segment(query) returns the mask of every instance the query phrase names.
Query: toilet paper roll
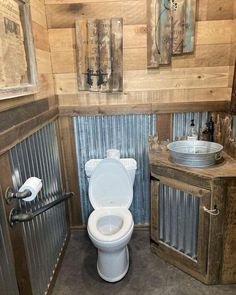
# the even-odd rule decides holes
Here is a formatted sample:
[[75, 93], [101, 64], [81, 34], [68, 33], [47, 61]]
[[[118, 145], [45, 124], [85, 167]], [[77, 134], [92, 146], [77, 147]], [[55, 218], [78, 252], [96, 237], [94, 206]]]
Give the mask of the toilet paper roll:
[[120, 151], [116, 149], [108, 149], [107, 152], [107, 158], [113, 158], [119, 160], [120, 158]]
[[22, 192], [27, 189], [31, 191], [31, 196], [24, 198], [23, 200], [28, 202], [34, 200], [41, 189], [42, 187], [42, 180], [36, 177], [31, 177], [27, 179], [24, 184], [20, 187], [19, 192]]

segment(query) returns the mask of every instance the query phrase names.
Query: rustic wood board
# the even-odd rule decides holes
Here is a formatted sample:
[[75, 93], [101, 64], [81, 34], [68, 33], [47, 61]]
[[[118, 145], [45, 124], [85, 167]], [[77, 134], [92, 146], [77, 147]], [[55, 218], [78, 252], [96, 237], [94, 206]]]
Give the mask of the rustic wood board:
[[172, 15], [171, 2], [168, 0], [160, 0], [160, 10], [159, 19], [160, 33], [159, 38], [160, 38], [159, 42], [160, 54], [160, 64], [166, 65], [171, 63], [172, 45]]
[[[89, 19], [88, 22], [88, 53], [87, 51], [88, 59], [88, 68], [95, 74], [96, 74], [99, 68], [99, 57], [98, 38], [98, 20], [96, 19]], [[100, 87], [99, 88], [97, 84], [98, 80], [98, 76], [92, 76], [92, 85], [90, 85], [90, 91], [98, 91]]]
[[62, 150], [63, 160], [64, 166], [63, 164], [65, 174], [66, 190], [69, 191], [73, 191], [76, 195], [68, 201], [69, 205], [69, 212], [70, 224], [71, 226], [82, 225], [82, 217], [80, 199], [80, 194], [79, 190], [78, 177], [76, 163], [76, 149], [74, 140], [73, 125], [72, 118], [68, 117], [63, 117], [58, 120], [59, 125], [60, 139], [60, 145]]
[[216, 112], [211, 113], [211, 115], [215, 124], [214, 137], [215, 142], [222, 144], [224, 146], [224, 150], [230, 155], [234, 158], [236, 158], [236, 144], [232, 137], [232, 122], [233, 118], [229, 110], [225, 112]]
[[236, 282], [236, 253], [235, 249], [236, 241], [236, 225], [235, 221], [236, 211], [236, 187], [235, 180], [232, 179], [228, 184], [227, 188], [228, 190], [228, 197], [226, 201], [226, 210], [224, 216], [225, 223], [227, 224], [224, 234], [223, 253], [222, 265], [223, 264], [221, 275], [221, 282], [224, 284], [231, 284]]
[[77, 46], [76, 47], [77, 65], [78, 77], [77, 75], [78, 89], [81, 90], [86, 90], [88, 89], [86, 72], [87, 72], [88, 67], [87, 52], [87, 41], [88, 43], [87, 36], [87, 20], [83, 19], [80, 19], [76, 21], [76, 42]]
[[[209, 111], [215, 109], [225, 111], [231, 102], [226, 101], [227, 97], [231, 92], [231, 88], [210, 88], [208, 89], [194, 89], [172, 90], [146, 91], [116, 92], [118, 93], [97, 93], [96, 98], [94, 100], [95, 95], [90, 92], [78, 92], [67, 94], [63, 94], [58, 95], [59, 103], [60, 107], [63, 106], [73, 107], [77, 106], [107, 105], [105, 104], [114, 105], [123, 104], [128, 106], [134, 104], [158, 104], [163, 106], [166, 105], [165, 109], [170, 108], [168, 113], [176, 112], [176, 105], [179, 111], [182, 107], [182, 112], [187, 112], [195, 110], [202, 111]], [[160, 113], [162, 109], [156, 109]]]
[[147, 68], [155, 68], [161, 65], [166, 65], [171, 63], [172, 54], [174, 55], [192, 52], [194, 48], [195, 24], [196, 4], [196, 0], [147, 0]]
[[159, 47], [159, 24], [160, 6], [160, 2], [156, 0], [147, 0], [147, 68], [157, 68], [159, 65], [160, 54]]
[[46, 29], [39, 24], [35, 22], [32, 21], [32, 29], [34, 40], [34, 42], [35, 48], [47, 51], [50, 51], [50, 49], [48, 37], [48, 33], [47, 29]]
[[173, 4], [172, 13], [173, 17], [172, 38], [172, 54], [182, 54], [183, 52], [183, 34], [184, 30], [185, 14], [185, 0], [175, 0]]
[[[79, 90], [85, 90], [107, 92], [118, 91], [122, 91], [123, 87], [123, 18], [113, 18], [111, 19], [105, 19], [99, 20], [100, 19], [77, 20], [76, 25], [77, 59], [78, 75], [78, 82]], [[89, 84], [89, 78], [91, 81], [92, 85]]]
[[111, 78], [111, 62], [112, 58], [111, 51], [111, 23], [110, 19], [106, 19], [102, 20], [98, 21], [99, 43], [99, 67], [102, 75], [103, 74], [107, 74], [103, 76], [101, 76], [102, 80], [101, 82], [104, 81], [106, 82], [99, 87], [101, 87], [101, 91], [109, 91], [110, 89], [110, 82], [109, 82]]
[[1, 112], [0, 129], [0, 135], [2, 132], [6, 132], [6, 130], [16, 127], [16, 125], [21, 124], [21, 123], [30, 119], [46, 111], [48, 111], [49, 107], [48, 103], [48, 99], [43, 99], [36, 102], [29, 103], [24, 105], [13, 108], [12, 109]]
[[233, 83], [232, 90], [231, 101], [231, 105], [230, 110], [233, 115], [235, 115], [236, 113], [236, 60], [235, 63], [234, 72]]
[[79, 17], [103, 19], [118, 18], [122, 16], [124, 20], [124, 24], [130, 25], [135, 24], [146, 24], [146, 0], [130, 1], [126, 1], [121, 2], [118, 1], [114, 2], [111, 1], [105, 2], [100, 1], [96, 3], [91, 2], [83, 3], [74, 3], [46, 5], [46, 12], [48, 24], [48, 28], [73, 28], [75, 22]]
[[123, 19], [121, 18], [113, 18], [111, 21], [111, 27], [112, 35], [111, 37], [112, 41], [111, 45], [112, 59], [112, 72], [111, 87], [112, 91], [122, 91], [123, 89]]
[[[208, 102], [208, 97], [215, 98], [219, 101], [230, 102], [231, 90], [228, 86], [228, 72], [227, 74], [228, 67], [202, 67], [196, 68], [180, 68], [169, 71], [167, 70], [160, 73], [151, 73], [147, 75], [146, 71], [130, 71], [124, 72], [124, 90], [127, 92], [142, 92], [141, 96], [146, 93], [151, 92], [159, 99], [159, 102], [181, 102], [179, 101], [191, 102], [204, 101], [205, 98]], [[72, 94], [77, 93], [77, 86], [76, 79], [77, 75], [74, 73], [67, 73], [65, 74], [55, 74], [54, 76], [56, 84], [56, 92], [58, 95], [65, 94]], [[186, 96], [192, 92], [194, 98]], [[163, 97], [161, 100], [160, 93]], [[221, 100], [219, 94], [222, 95]]]
[[168, 114], [159, 114], [157, 117], [157, 133], [159, 141], [162, 141], [171, 140], [172, 136], [172, 114], [168, 113], [170, 114], [166, 113]]
[[151, 239], [157, 243], [158, 243], [159, 233], [158, 218], [159, 218], [158, 214], [159, 204], [159, 181], [158, 181], [155, 179], [151, 179], [151, 222], [150, 233]]
[[186, 53], [192, 52], [194, 49], [195, 30], [196, 6], [196, 0], [185, 0], [185, 24], [184, 28], [183, 45], [183, 52]]

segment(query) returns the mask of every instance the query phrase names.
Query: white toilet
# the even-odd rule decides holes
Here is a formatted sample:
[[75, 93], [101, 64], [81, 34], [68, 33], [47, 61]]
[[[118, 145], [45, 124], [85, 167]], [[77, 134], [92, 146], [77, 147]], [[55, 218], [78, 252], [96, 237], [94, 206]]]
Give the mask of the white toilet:
[[93, 172], [89, 181], [89, 196], [90, 202], [95, 210], [89, 216], [87, 229], [90, 239], [98, 250], [97, 270], [101, 278], [109, 282], [115, 282], [121, 280], [127, 273], [129, 266], [129, 256], [127, 244], [129, 243], [133, 230], [134, 224], [132, 215], [129, 210], [133, 197], [133, 184], [135, 176], [136, 166], [136, 160], [130, 159], [133, 165], [129, 165], [127, 170], [121, 160], [108, 158], [103, 160], [90, 160], [87, 165], [86, 174], [90, 176], [88, 172], [91, 161], [97, 161], [93, 168]]

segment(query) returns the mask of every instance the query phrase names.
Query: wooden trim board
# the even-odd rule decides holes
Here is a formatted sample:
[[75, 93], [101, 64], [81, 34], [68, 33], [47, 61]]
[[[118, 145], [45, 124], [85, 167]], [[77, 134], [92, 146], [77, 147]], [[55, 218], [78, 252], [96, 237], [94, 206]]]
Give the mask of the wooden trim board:
[[121, 104], [99, 105], [68, 105], [59, 107], [59, 116], [66, 116], [91, 115], [101, 115], [136, 114], [145, 114], [156, 113], [160, 114], [163, 113], [186, 112], [199, 112], [210, 111], [223, 112], [229, 110], [230, 101], [218, 101], [217, 103], [214, 101], [206, 101], [202, 102], [196, 102], [174, 103], [154, 103], [132, 104]]
[[66, 190], [74, 191], [75, 195], [69, 202], [69, 212], [70, 224], [71, 226], [76, 225], [82, 225], [82, 217], [80, 201], [80, 194], [78, 184], [78, 177], [76, 163], [76, 154], [74, 138], [73, 133], [73, 129], [72, 118], [68, 117], [60, 117], [59, 120], [59, 125], [61, 145], [63, 157], [64, 169], [66, 185]]
[[6, 152], [15, 145], [32, 134], [45, 125], [50, 122], [56, 119], [59, 113], [58, 106], [58, 99], [55, 95], [47, 98], [17, 106], [12, 108], [7, 109], [0, 112], [1, 119], [0, 126], [0, 155]]

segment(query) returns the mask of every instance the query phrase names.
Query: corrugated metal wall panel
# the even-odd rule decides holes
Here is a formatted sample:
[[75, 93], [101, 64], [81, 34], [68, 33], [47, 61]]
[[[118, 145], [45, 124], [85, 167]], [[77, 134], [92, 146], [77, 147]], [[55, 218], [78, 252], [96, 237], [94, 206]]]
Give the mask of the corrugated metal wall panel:
[[16, 279], [14, 266], [13, 257], [11, 251], [10, 241], [8, 236], [6, 222], [4, 216], [4, 211], [2, 202], [3, 200], [2, 198], [0, 201], [0, 294], [5, 295], [19, 295]]
[[[59, 198], [62, 196], [62, 184], [60, 170], [60, 165], [55, 124], [51, 123], [46, 126], [14, 147], [10, 151], [10, 155], [12, 170], [12, 177], [15, 189], [19, 189], [28, 177], [35, 176], [42, 179], [43, 184], [43, 188], [34, 201], [30, 202], [19, 201], [19, 206], [29, 211], [34, 210]], [[27, 254], [27, 263], [29, 268], [33, 290], [34, 294], [44, 294], [47, 289], [51, 279], [65, 240], [67, 236], [68, 228], [66, 221], [65, 207], [64, 202], [37, 216], [34, 220], [22, 224], [24, 233], [24, 241]]]
[[205, 124], [208, 122], [209, 116], [208, 112], [194, 112], [189, 113], [174, 113], [173, 116], [173, 124], [172, 128], [173, 132], [173, 136], [172, 139], [176, 141], [176, 137], [180, 137], [185, 136], [187, 135], [188, 129], [191, 123], [191, 119], [194, 119], [194, 122], [197, 130], [199, 131], [200, 128], [205, 127]]
[[197, 250], [198, 228], [199, 204], [199, 198], [187, 193], [160, 183], [159, 217], [160, 233], [160, 240], [172, 247], [196, 260], [197, 258]]
[[81, 116], [73, 118], [74, 126], [78, 168], [80, 191], [83, 221], [85, 224], [92, 209], [89, 202], [88, 193], [88, 183], [86, 178], [84, 166], [89, 159], [106, 157], [106, 149], [115, 148], [120, 150], [122, 158], [134, 158], [137, 162], [138, 167], [137, 169], [134, 187], [134, 195], [133, 202], [130, 209], [131, 210], [136, 224], [142, 224], [149, 223], [149, 183], [148, 146], [148, 136], [156, 134], [156, 115], [119, 115], [115, 116]]

